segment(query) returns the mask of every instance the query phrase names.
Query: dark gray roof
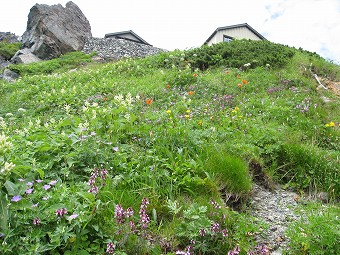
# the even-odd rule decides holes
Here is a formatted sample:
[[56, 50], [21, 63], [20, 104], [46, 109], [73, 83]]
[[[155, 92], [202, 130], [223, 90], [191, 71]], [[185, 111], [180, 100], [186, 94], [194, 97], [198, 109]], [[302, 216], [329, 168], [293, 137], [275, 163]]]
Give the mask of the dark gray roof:
[[242, 27], [246, 27], [250, 30], [260, 38], [263, 40], [266, 40], [266, 38], [259, 33], [248, 24], [247, 23], [243, 23], [241, 24], [233, 25], [229, 26], [219, 27], [215, 30], [205, 42], [206, 43], [208, 43], [217, 32], [221, 30], [236, 28]]
[[[152, 46], [152, 45], [148, 43], [143, 39], [131, 30], [127, 30], [129, 31], [124, 31], [112, 33], [105, 34], [104, 38], [113, 37], [125, 39], [131, 40], [137, 42]], [[127, 35], [125, 34], [130, 34], [134, 36], [137, 40], [134, 40], [123, 37], [125, 36], [123, 35]]]

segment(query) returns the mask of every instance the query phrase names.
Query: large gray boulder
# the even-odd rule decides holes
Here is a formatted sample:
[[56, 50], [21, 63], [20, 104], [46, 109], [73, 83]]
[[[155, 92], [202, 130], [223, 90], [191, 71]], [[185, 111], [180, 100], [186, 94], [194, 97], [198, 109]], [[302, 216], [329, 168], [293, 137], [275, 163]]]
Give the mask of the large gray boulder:
[[64, 8], [61, 4], [51, 6], [43, 4], [37, 4], [32, 7], [28, 16], [27, 28], [22, 37], [22, 41], [25, 47], [30, 48], [32, 53], [41, 59], [45, 60], [54, 58], [68, 52], [82, 50], [85, 42], [87, 38], [92, 36], [90, 23], [77, 5], [70, 1]]
[[22, 64], [20, 63], [26, 64], [36, 62], [38, 62], [42, 60], [39, 58], [31, 52], [31, 50], [27, 48], [25, 48], [16, 52], [16, 54], [12, 57], [11, 62], [11, 63], [16, 64]]

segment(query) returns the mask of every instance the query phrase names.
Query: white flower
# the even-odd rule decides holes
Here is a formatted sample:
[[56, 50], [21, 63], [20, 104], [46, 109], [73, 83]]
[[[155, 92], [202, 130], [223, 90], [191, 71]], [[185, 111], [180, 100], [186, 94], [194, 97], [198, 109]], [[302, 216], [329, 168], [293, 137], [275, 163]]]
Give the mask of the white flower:
[[11, 113], [6, 113], [6, 117], [10, 117], [14, 115]]
[[251, 63], [248, 63], [244, 64], [244, 67], [247, 67], [251, 66]]
[[8, 140], [8, 136], [7, 138], [3, 132], [1, 135], [0, 133], [0, 153], [1, 151], [5, 152], [10, 149], [12, 148], [13, 144], [9, 141]]
[[15, 166], [15, 164], [11, 163], [5, 162], [4, 166], [1, 170], [0, 172], [2, 173], [0, 174], [5, 173], [6, 173], [13, 169]]
[[97, 108], [98, 107], [98, 103], [96, 102], [95, 101], [92, 105], [92, 107], [96, 107]]
[[38, 118], [36, 121], [36, 127], [40, 127], [41, 123], [41, 120]]
[[25, 112], [27, 111], [23, 108], [19, 108], [18, 111], [19, 112]]
[[64, 94], [66, 92], [64, 88], [62, 88], [60, 92], [62, 93], [60, 94]]

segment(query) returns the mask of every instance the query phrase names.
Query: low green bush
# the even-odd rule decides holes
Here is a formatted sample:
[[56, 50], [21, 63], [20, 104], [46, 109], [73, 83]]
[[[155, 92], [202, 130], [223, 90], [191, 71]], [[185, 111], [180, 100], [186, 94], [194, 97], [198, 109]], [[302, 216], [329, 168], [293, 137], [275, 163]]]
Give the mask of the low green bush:
[[21, 42], [16, 43], [0, 42], [0, 56], [4, 57], [5, 60], [8, 60], [12, 58], [17, 51], [21, 48], [22, 44], [23, 43], [19, 43]]
[[61, 56], [58, 58], [50, 60], [32, 63], [28, 64], [24, 64], [10, 65], [8, 68], [13, 71], [18, 73], [23, 76], [26, 75], [51, 74], [57, 72], [63, 72], [68, 70], [74, 68], [78, 67], [85, 63], [87, 63], [91, 61], [92, 54], [87, 54], [80, 52], [72, 52]]

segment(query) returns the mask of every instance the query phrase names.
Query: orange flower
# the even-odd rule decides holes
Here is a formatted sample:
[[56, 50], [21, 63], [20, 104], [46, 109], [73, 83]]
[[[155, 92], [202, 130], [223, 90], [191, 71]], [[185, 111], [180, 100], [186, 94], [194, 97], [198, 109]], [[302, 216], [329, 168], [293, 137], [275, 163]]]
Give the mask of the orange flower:
[[226, 70], [225, 73], [228, 74], [231, 72], [228, 70]]
[[107, 98], [105, 97], [102, 99], [105, 101], [107, 101]]
[[236, 85], [240, 88], [242, 88], [243, 84], [238, 84]]
[[190, 91], [189, 90], [188, 95], [192, 95], [196, 92], [193, 91]]
[[242, 78], [242, 83], [245, 84], [249, 83], [248, 82], [247, 80], [243, 79]]
[[199, 75], [196, 73], [194, 73], [193, 76], [196, 77]]
[[147, 105], [151, 105], [153, 101], [154, 100], [147, 98], [149, 99], [145, 99], [147, 100], [145, 101]]
[[166, 85], [167, 89], [170, 89], [171, 88], [170, 84], [168, 84]]

